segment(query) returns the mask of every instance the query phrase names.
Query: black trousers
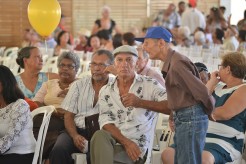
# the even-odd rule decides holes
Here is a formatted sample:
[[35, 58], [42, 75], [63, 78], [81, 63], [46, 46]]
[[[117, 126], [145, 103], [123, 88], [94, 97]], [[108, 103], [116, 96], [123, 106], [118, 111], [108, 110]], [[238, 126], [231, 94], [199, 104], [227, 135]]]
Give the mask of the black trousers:
[[34, 153], [29, 153], [31, 154], [10, 154], [0, 155], [0, 164], [32, 164], [32, 160], [33, 160]]
[[[81, 153], [74, 144], [73, 141], [73, 140], [66, 131], [63, 131], [58, 137], [56, 142], [50, 154], [49, 160], [50, 158], [50, 164], [73, 164], [74, 161], [73, 160], [71, 154], [74, 153]], [[77, 129], [78, 133], [86, 138], [88, 138], [84, 136], [87, 136], [87, 133], [85, 129]], [[90, 164], [90, 161], [89, 157], [90, 155], [89, 150], [87, 154], [86, 153], [87, 159], [87, 163]], [[88, 148], [90, 147], [88, 144]]]

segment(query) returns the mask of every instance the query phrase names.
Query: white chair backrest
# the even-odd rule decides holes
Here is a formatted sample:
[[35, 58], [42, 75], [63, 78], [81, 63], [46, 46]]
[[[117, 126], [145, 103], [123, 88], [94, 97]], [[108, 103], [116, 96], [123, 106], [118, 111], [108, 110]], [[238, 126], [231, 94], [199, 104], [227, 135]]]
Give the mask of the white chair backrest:
[[58, 56], [53, 56], [55, 57], [48, 58], [47, 61], [43, 67], [41, 71], [42, 72], [49, 72], [58, 73], [57, 62]]
[[150, 141], [148, 151], [147, 157], [145, 163], [146, 164], [150, 164], [151, 162], [152, 151], [153, 147], [155, 132], [157, 122], [158, 118], [159, 115], [157, 113], [152, 123], [152, 127], [150, 131], [151, 135], [150, 137]]
[[55, 107], [53, 106], [46, 106], [38, 108], [31, 112], [32, 118], [33, 118], [37, 115], [42, 113], [44, 114], [43, 119], [41, 126], [39, 130], [38, 136], [36, 144], [35, 151], [32, 164], [41, 164], [42, 162], [42, 158], [44, 142], [45, 140], [51, 115], [55, 109]]
[[80, 73], [81, 73], [85, 72], [90, 71], [90, 61], [85, 61], [81, 60], [80, 62], [81, 68]]
[[16, 55], [19, 49], [18, 47], [11, 47], [9, 48], [8, 48], [4, 51], [3, 56], [3, 57], [7, 57], [12, 55], [10, 54], [16, 53]]

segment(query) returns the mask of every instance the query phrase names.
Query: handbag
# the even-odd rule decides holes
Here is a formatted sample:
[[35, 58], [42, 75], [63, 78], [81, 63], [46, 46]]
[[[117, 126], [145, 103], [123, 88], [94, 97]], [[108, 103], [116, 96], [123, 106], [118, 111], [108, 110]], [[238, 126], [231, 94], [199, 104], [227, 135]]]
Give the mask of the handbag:
[[85, 125], [87, 133], [88, 140], [90, 141], [93, 135], [96, 131], [100, 129], [99, 122], [98, 123], [99, 114], [95, 114], [93, 115], [92, 115], [85, 117]]

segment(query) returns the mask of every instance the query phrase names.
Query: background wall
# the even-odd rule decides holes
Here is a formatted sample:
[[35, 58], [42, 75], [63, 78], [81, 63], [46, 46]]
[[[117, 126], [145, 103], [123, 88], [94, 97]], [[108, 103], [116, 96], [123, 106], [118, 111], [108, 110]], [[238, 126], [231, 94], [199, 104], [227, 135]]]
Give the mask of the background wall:
[[[135, 26], [141, 28], [150, 24], [150, 18], [147, 18], [147, 12], [151, 16], [158, 12], [159, 10], [164, 9], [172, 2], [177, 5], [180, 0], [88, 0], [58, 0], [62, 9], [62, 13], [67, 17], [65, 17], [67, 29], [75, 35], [78, 30], [85, 28], [91, 30], [95, 20], [101, 16], [101, 7], [106, 4], [110, 6], [112, 10], [111, 16], [121, 28], [124, 31], [128, 31]], [[24, 30], [31, 27], [28, 21], [27, 12], [27, 7], [30, 0], [0, 0], [0, 46], [4, 46], [8, 47], [13, 46], [20, 46], [22, 39]], [[219, 6], [219, 0], [198, 0], [198, 8], [205, 13], [208, 13], [210, 7], [215, 6]], [[188, 2], [188, 0], [183, 1]]]

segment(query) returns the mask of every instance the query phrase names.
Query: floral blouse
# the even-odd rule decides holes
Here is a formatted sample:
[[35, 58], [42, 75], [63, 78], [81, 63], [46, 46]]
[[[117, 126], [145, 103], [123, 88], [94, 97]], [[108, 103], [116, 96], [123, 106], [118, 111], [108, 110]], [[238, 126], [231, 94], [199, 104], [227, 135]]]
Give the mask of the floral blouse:
[[32, 132], [33, 125], [32, 118], [30, 112], [29, 106], [26, 102], [26, 101], [22, 99], [18, 99], [17, 101], [12, 103], [5, 107], [0, 109], [0, 154], [13, 154], [11, 153], [20, 154], [24, 154], [33, 153], [35, 149], [36, 142]]

